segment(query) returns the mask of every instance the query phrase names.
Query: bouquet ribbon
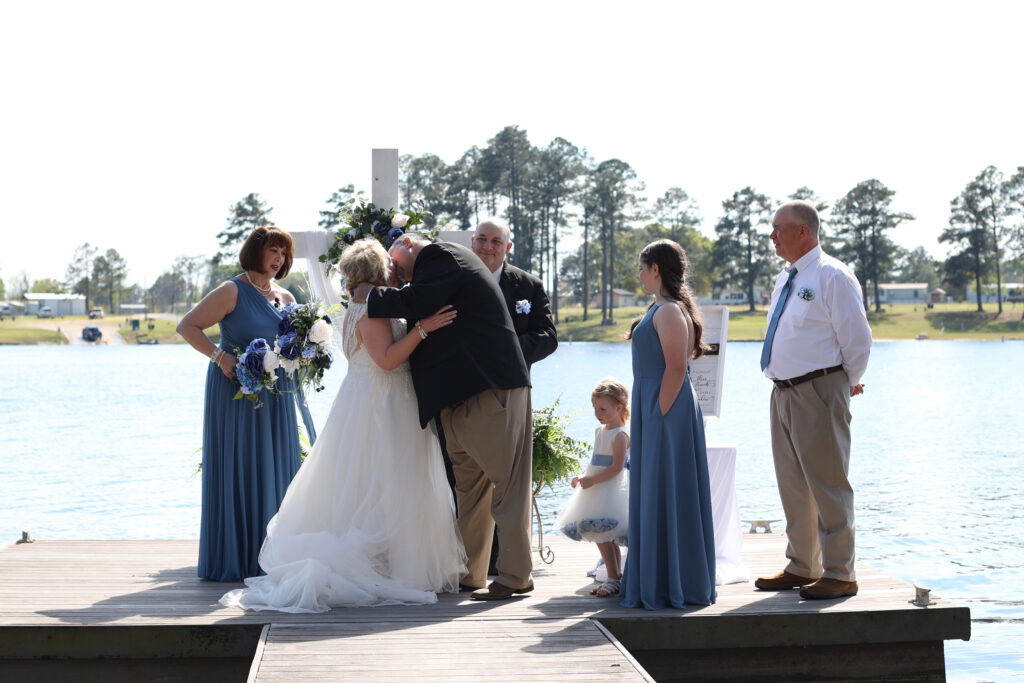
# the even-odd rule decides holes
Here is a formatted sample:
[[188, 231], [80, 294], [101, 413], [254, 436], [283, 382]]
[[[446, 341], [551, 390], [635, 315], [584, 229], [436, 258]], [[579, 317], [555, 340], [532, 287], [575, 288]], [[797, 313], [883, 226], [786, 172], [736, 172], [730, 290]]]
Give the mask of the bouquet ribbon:
[[309, 439], [311, 447], [315, 443], [316, 437], [316, 432], [313, 419], [309, 410], [307, 402], [302, 388], [296, 384], [295, 400]]

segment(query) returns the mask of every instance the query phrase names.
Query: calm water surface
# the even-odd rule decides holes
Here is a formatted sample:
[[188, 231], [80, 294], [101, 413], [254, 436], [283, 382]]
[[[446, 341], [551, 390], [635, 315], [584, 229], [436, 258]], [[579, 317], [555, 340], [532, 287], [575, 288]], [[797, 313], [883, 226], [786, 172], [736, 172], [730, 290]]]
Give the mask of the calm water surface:
[[[1020, 395], [1024, 350], [1022, 342], [878, 342], [873, 351], [864, 396], [854, 399], [852, 478], [857, 497], [859, 557], [886, 573], [931, 587], [935, 593], [971, 607], [973, 640], [945, 645], [950, 680], [1024, 680], [1024, 544], [1019, 537], [1024, 519], [1024, 423]], [[185, 345], [103, 347], [0, 347], [0, 547], [17, 539], [24, 528], [40, 539], [197, 538], [201, 481], [193, 473], [200, 456], [205, 359]], [[708, 440], [738, 445], [737, 494], [742, 518], [782, 518], [770, 452], [767, 409], [771, 385], [758, 373], [759, 344], [733, 343], [728, 350], [722, 418], [708, 423]], [[631, 383], [631, 363], [628, 344], [563, 343], [555, 355], [534, 366], [534, 407], [544, 407], [559, 398], [565, 413], [573, 414], [572, 434], [589, 441], [595, 426], [588, 391], [606, 374]], [[327, 390], [310, 399], [318, 425], [324, 421], [344, 371], [343, 362], [331, 372]], [[541, 495], [547, 525], [569, 489], [563, 485]]]

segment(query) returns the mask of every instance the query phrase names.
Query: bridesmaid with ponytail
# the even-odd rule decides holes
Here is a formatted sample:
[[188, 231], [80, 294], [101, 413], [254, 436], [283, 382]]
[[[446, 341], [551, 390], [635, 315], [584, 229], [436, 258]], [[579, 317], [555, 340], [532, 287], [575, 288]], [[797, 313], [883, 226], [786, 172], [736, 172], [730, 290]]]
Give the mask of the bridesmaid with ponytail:
[[653, 609], [715, 603], [715, 553], [711, 499], [703, 419], [688, 372], [689, 360], [701, 357], [707, 346], [702, 342], [703, 318], [685, 281], [687, 262], [685, 251], [674, 241], [663, 239], [648, 244], [639, 255], [641, 284], [655, 298], [645, 314], [635, 321], [627, 337], [631, 339], [633, 364], [628, 550], [620, 600], [623, 606]]

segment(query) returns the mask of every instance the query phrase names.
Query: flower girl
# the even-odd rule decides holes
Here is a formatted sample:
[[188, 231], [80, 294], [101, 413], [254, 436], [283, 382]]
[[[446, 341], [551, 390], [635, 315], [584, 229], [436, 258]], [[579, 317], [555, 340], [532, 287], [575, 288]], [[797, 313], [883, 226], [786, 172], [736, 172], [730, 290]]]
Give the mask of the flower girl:
[[595, 596], [606, 597], [619, 593], [621, 578], [621, 556], [619, 545], [626, 545], [628, 526], [628, 493], [629, 489], [626, 459], [629, 443], [629, 436], [624, 423], [629, 418], [628, 389], [621, 383], [612, 379], [604, 379], [592, 391], [592, 402], [596, 418], [602, 426], [596, 429], [593, 455], [590, 463], [582, 477], [574, 477], [571, 482], [573, 488], [579, 487], [563, 508], [556, 526], [571, 540], [596, 542], [608, 572], [608, 579], [590, 592]]

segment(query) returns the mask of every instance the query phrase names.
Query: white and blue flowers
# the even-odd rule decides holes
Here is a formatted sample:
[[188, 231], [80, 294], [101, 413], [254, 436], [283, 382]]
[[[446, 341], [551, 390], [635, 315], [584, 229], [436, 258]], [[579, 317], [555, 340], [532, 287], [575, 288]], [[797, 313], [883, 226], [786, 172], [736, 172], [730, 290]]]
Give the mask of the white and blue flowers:
[[275, 350], [280, 357], [280, 366], [289, 378], [298, 374], [297, 381], [300, 387], [311, 383], [318, 392], [323, 389], [322, 379], [325, 371], [331, 367], [333, 359], [329, 346], [331, 334], [331, 321], [329, 316], [334, 310], [324, 310], [319, 304], [311, 302], [303, 305], [287, 304], [283, 310], [285, 316], [279, 324]]
[[807, 287], [803, 287], [797, 292], [797, 296], [801, 299], [809, 302], [814, 300], [815, 296], [814, 291]]
[[275, 390], [277, 378], [276, 370], [279, 366], [279, 357], [270, 347], [267, 341], [261, 337], [251, 341], [243, 352], [241, 349], [235, 349], [239, 359], [235, 369], [236, 379], [239, 385], [239, 389], [233, 399], [245, 398], [251, 401], [257, 409], [263, 405], [259, 397], [261, 390], [265, 388], [271, 391]]
[[523, 299], [515, 302], [515, 309], [518, 314], [522, 314], [526, 315], [530, 314], [531, 310], [531, 303], [528, 299]]
[[276, 381], [280, 378], [279, 369], [290, 379], [298, 373], [297, 383], [300, 387], [311, 383], [317, 392], [323, 389], [322, 379], [325, 371], [331, 367], [333, 359], [329, 346], [331, 334], [331, 322], [327, 312], [315, 303], [301, 304], [287, 304], [283, 309], [285, 316], [278, 325], [278, 332], [273, 349], [263, 337], [252, 340], [244, 350], [236, 348], [235, 352], [238, 358], [236, 369], [236, 379], [239, 389], [234, 398], [247, 398], [257, 409], [261, 407], [260, 393], [264, 388], [271, 393], [279, 393]]

